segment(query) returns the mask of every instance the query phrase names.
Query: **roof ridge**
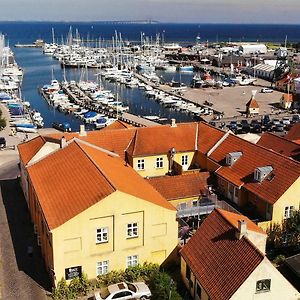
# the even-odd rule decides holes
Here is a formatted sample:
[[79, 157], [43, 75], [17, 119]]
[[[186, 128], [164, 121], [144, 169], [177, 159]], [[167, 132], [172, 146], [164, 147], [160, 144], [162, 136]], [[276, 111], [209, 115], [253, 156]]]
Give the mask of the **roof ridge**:
[[104, 177], [105, 179], [112, 188], [116, 191], [119, 190], [116, 187], [106, 175], [100, 167], [88, 153], [81, 147], [80, 143], [77, 142], [79, 141], [74, 140], [74, 142], [88, 158], [92, 163]]
[[274, 154], [294, 163], [298, 164], [300, 168], [300, 162], [299, 162], [284, 155], [267, 148], [261, 145], [257, 144], [255, 144], [247, 140], [242, 139], [242, 138], [237, 136], [237, 135], [232, 134], [232, 136], [237, 138], [243, 141], [244, 142], [248, 143], [250, 145], [255, 147], [256, 146], [264, 150]]
[[[266, 254], [264, 254], [249, 240], [247, 236], [246, 236], [241, 237], [246, 239], [245, 240], [250, 244], [252, 248], [258, 252], [264, 259], [265, 255]], [[220, 210], [219, 208], [215, 208], [215, 209], [222, 218], [222, 219], [226, 221], [227, 225], [228, 224], [235, 229], [236, 229], [235, 226], [232, 225], [222, 214], [219, 210]], [[240, 216], [247, 217], [243, 215], [242, 215]], [[246, 219], [248, 219], [252, 222], [249, 218]], [[229, 213], [231, 213], [230, 211]]]
[[294, 144], [294, 145], [299, 147], [300, 150], [300, 145], [295, 142], [292, 140], [287, 139], [285, 136], [279, 136], [272, 132], [265, 132], [265, 134], [268, 134], [276, 137], [290, 143]]

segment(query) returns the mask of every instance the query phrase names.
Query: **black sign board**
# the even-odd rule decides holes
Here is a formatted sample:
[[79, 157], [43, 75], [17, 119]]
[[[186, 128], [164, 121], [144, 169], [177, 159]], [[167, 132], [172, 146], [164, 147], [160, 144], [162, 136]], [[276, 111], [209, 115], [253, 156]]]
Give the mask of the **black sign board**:
[[65, 271], [65, 276], [66, 280], [70, 280], [77, 277], [81, 277], [82, 273], [82, 267], [80, 266], [76, 266], [74, 267], [66, 268]]

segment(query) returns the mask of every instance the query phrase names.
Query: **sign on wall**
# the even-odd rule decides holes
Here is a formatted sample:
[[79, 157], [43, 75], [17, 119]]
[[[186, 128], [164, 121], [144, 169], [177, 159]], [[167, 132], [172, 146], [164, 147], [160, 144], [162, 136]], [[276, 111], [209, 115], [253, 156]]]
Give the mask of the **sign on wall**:
[[66, 268], [65, 271], [65, 276], [66, 280], [72, 280], [72, 279], [77, 277], [81, 277], [82, 273], [82, 267], [80, 266], [76, 266], [74, 267]]

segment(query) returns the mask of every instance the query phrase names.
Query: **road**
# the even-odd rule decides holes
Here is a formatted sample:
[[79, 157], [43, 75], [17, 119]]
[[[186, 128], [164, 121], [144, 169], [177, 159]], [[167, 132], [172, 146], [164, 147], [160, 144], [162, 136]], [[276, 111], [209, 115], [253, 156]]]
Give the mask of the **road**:
[[[3, 131], [0, 131], [0, 135], [5, 137], [9, 148], [0, 151], [0, 299], [11, 300], [21, 299], [24, 300], [44, 300], [48, 299], [46, 290], [50, 289], [49, 279], [44, 266], [39, 247], [37, 246], [33, 228], [27, 208], [26, 202], [19, 184], [19, 167], [18, 169], [19, 158], [17, 150], [15, 146], [24, 138], [22, 134], [12, 135], [10, 127], [6, 127]], [[28, 246], [33, 246], [33, 255], [29, 256], [27, 252]]]

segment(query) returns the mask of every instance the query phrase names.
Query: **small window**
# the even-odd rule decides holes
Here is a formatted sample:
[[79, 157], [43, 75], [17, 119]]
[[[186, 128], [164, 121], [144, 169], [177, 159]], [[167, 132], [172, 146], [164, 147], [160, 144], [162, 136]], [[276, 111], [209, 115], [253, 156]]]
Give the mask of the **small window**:
[[157, 157], [156, 160], [156, 168], [163, 168], [163, 157]]
[[145, 168], [145, 160], [143, 159], [138, 159], [137, 164], [138, 171], [139, 170], [144, 170]]
[[97, 229], [96, 234], [96, 243], [103, 243], [108, 242], [108, 227], [105, 227]]
[[189, 281], [191, 278], [191, 271], [189, 266], [187, 264], [186, 267], [186, 277]]
[[293, 212], [294, 208], [293, 206], [286, 206], [285, 208], [284, 215], [284, 219], [287, 219], [291, 217]]
[[271, 279], [262, 279], [264, 280], [260, 280], [256, 282], [256, 292], [269, 292], [270, 290], [271, 283]]
[[193, 207], [197, 207], [198, 205], [198, 200], [193, 200], [192, 205]]
[[129, 223], [131, 224], [127, 224], [127, 237], [129, 238], [138, 237], [138, 224], [136, 223]]
[[181, 165], [184, 166], [188, 165], [188, 155], [182, 155], [181, 160]]
[[132, 267], [138, 265], [138, 255], [134, 255], [130, 256], [127, 256], [127, 267]]
[[108, 273], [109, 269], [109, 262], [108, 260], [106, 261], [97, 262], [96, 267], [96, 272], [97, 276], [100, 275], [104, 275]]
[[202, 292], [201, 288], [199, 284], [197, 284], [196, 291], [198, 298], [201, 299], [201, 296]]

